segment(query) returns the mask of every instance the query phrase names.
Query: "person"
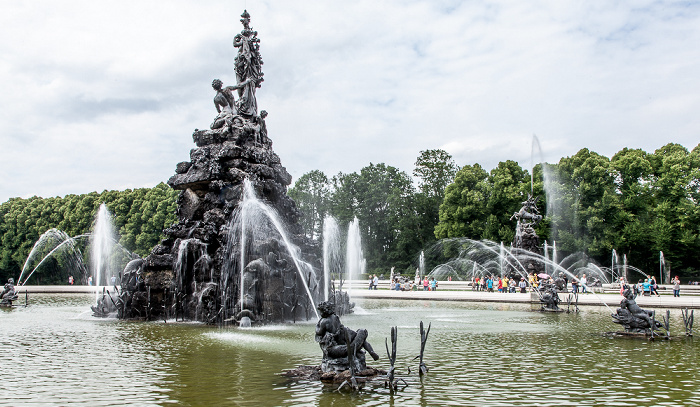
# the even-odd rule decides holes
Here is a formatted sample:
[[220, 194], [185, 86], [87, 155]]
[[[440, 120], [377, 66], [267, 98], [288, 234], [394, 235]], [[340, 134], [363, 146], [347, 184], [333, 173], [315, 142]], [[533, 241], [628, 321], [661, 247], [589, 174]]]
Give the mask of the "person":
[[494, 282], [492, 277], [489, 277], [487, 280], [487, 291], [489, 292], [493, 292], [493, 290]]
[[423, 282], [423, 287], [424, 291], [428, 291], [429, 289], [429, 283], [428, 278], [429, 277], [425, 276]]
[[379, 279], [377, 275], [375, 274], [373, 278], [373, 281], [372, 286], [374, 290], [376, 290], [378, 289], [378, 285]]
[[510, 279], [509, 284], [510, 292], [512, 293], [516, 293], [516, 284], [515, 279]]
[[650, 279], [648, 278], [646, 279], [645, 279], [642, 286], [643, 290], [643, 295], [646, 296], [650, 296], [651, 294], [651, 286]]
[[499, 293], [502, 293], [503, 291], [503, 279], [501, 276], [498, 280], [498, 282], [497, 289]]
[[112, 286], [116, 286], [116, 276], [113, 275], [111, 278], [111, 284]]
[[93, 283], [92, 276], [89, 276], [88, 279], [88, 285], [91, 286], [92, 286], [92, 281]]
[[521, 278], [520, 283], [519, 281], [520, 292], [522, 293], [526, 293], [527, 282], [526, 282], [524, 278]]
[[579, 283], [576, 279], [572, 279], [571, 285], [572, 289], [572, 293], [576, 294], [578, 293]]
[[436, 291], [437, 287], [437, 280], [433, 277], [431, 277], [430, 284], [430, 290], [432, 291]]
[[72, 275], [70, 277], [69, 275], [68, 281], [69, 285], [74, 285], [74, 279]]
[[650, 290], [651, 294], [655, 294], [657, 297], [661, 297], [660, 296], [658, 292], [658, 287], [657, 282], [654, 275], [651, 277], [650, 286]]
[[640, 278], [637, 284], [636, 284], [634, 292], [635, 296], [635, 297], [643, 293], [643, 280], [641, 279]]
[[581, 293], [587, 293], [587, 281], [586, 274], [583, 274], [581, 278], [580, 279]]
[[368, 285], [368, 289], [371, 290], [373, 289], [373, 280], [371, 274], [369, 277]]
[[626, 285], [624, 277], [620, 276], [622, 277], [619, 277], [620, 291], [620, 295], [623, 295]]
[[680, 295], [680, 281], [678, 276], [675, 276], [672, 282], [673, 284], [673, 296], [675, 297], [679, 297]]

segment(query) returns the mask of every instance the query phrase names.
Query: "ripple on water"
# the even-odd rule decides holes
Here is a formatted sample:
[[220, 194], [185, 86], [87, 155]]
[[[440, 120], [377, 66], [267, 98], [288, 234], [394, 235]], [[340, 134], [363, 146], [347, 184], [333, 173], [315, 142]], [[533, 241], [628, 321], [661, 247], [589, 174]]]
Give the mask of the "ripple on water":
[[[531, 311], [525, 306], [387, 301], [364, 301], [366, 312], [342, 317], [343, 323], [350, 328], [368, 328], [370, 341], [383, 357], [390, 326], [399, 326], [397, 374], [410, 384], [405, 390], [393, 395], [379, 385], [356, 394], [341, 394], [316, 383], [289, 381], [278, 374], [299, 364], [317, 364], [322, 354], [314, 339], [314, 321], [241, 330], [186, 323], [138, 323], [95, 319], [88, 315], [93, 296], [36, 296], [29, 307], [0, 313], [0, 323], [13, 327], [12, 334], [0, 337], [0, 350], [11, 362], [11, 374], [3, 376], [0, 389], [11, 398], [0, 399], [0, 405], [52, 404], [57, 405], [159, 405], [171, 403], [186, 405], [334, 405], [406, 405], [520, 405], [700, 405], [696, 371], [700, 358], [693, 341], [650, 342], [606, 337], [600, 333], [616, 329], [606, 312], [585, 311], [580, 314], [545, 315]], [[417, 322], [432, 323], [424, 360], [430, 370], [422, 381], [416, 376], [420, 341]], [[673, 315], [676, 333], [683, 329], [679, 316]], [[385, 356], [374, 366], [388, 368]]]

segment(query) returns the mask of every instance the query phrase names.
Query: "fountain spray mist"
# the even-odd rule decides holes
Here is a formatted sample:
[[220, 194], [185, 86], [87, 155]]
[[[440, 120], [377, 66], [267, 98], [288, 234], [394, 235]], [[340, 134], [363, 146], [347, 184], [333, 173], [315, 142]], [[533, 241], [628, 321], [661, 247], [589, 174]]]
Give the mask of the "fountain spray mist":
[[93, 281], [95, 285], [96, 301], [100, 298], [99, 285], [105, 285], [107, 276], [110, 275], [109, 258], [111, 255], [116, 241], [114, 229], [112, 223], [112, 216], [104, 203], [99, 207], [94, 224], [90, 247], [91, 261], [93, 276]]
[[324, 281], [324, 300], [329, 301], [330, 283], [334, 270], [337, 276], [340, 272], [340, 239], [339, 228], [336, 219], [331, 216], [327, 215], [324, 220], [323, 227], [323, 251]]

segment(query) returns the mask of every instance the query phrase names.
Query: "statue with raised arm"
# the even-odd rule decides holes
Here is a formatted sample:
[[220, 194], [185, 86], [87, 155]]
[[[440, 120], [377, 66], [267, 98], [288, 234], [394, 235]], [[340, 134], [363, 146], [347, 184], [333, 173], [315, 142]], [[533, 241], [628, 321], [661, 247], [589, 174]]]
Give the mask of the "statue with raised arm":
[[[323, 357], [320, 369], [324, 372], [336, 371], [334, 372], [340, 372], [350, 368], [348, 360], [348, 349], [354, 349], [355, 370], [359, 372], [366, 369], [365, 350], [371, 355], [374, 360], [378, 360], [379, 356], [373, 349], [371, 345], [366, 341], [368, 334], [367, 329], [360, 329], [354, 331], [342, 325], [339, 318], [335, 313], [335, 305], [331, 302], [320, 302], [317, 307], [320, 313], [321, 318], [316, 325], [315, 339], [319, 344], [323, 352]], [[346, 338], [350, 338], [349, 344]]]
[[517, 219], [524, 227], [528, 227], [535, 226], [542, 220], [542, 215], [539, 214], [539, 210], [537, 208], [537, 202], [540, 197], [534, 198], [530, 194], [527, 200], [523, 202], [520, 211], [513, 214], [510, 219]]
[[257, 31], [252, 30], [250, 26], [250, 16], [248, 12], [244, 11], [241, 21], [244, 27], [240, 34], [235, 35], [233, 44], [235, 48], [238, 48], [238, 53], [234, 62], [234, 68], [238, 84], [243, 86], [237, 87], [239, 98], [237, 105], [237, 113], [247, 117], [257, 116], [257, 103], [255, 93], [257, 88], [261, 87], [263, 80], [263, 73], [261, 68], [263, 64], [259, 51], [259, 45], [260, 41], [257, 37]]

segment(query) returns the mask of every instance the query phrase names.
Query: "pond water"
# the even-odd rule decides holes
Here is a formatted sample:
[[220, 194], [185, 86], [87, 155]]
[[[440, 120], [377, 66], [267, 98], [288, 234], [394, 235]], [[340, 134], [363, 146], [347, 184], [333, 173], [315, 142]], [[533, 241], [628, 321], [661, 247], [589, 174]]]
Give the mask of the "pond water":
[[[4, 357], [0, 405], [198, 405], [283, 406], [320, 405], [338, 406], [527, 405], [700, 405], [697, 345], [683, 336], [680, 311], [672, 310], [672, 332], [680, 337], [671, 341], [650, 341], [605, 337], [602, 332], [618, 330], [605, 307], [585, 307], [580, 314], [545, 314], [532, 311], [528, 305], [411, 301], [364, 301], [363, 308], [353, 315], [342, 317], [345, 326], [369, 329], [369, 339], [382, 358], [371, 366], [388, 369], [384, 343], [392, 325], [399, 326], [397, 374], [408, 382], [408, 387], [393, 395], [378, 384], [354, 394], [341, 394], [316, 382], [290, 381], [279, 373], [302, 364], [318, 364], [322, 353], [313, 338], [315, 321], [250, 329], [220, 328], [193, 323], [130, 322], [92, 318], [89, 308], [94, 296], [37, 295], [30, 297], [30, 307], [0, 310], [0, 352]], [[433, 323], [426, 349], [426, 363], [430, 370], [421, 382], [418, 376], [419, 323]]]

